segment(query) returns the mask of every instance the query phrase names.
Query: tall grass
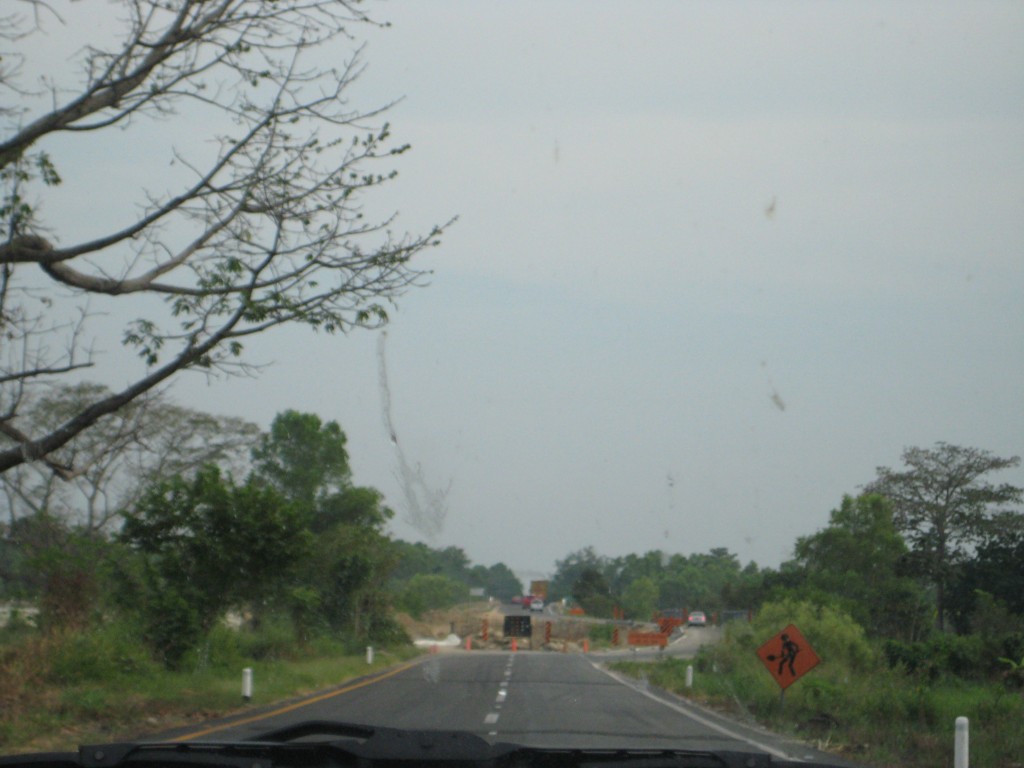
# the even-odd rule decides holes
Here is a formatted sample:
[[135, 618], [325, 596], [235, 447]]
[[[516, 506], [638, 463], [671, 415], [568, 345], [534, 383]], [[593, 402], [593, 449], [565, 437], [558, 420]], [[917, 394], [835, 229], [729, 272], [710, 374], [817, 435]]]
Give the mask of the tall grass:
[[[888, 668], [879, 653], [861, 660], [869, 663], [859, 670], [847, 660], [824, 657], [825, 661], [787, 689], [783, 701], [779, 688], [754, 654], [753, 644], [733, 636], [722, 645], [704, 649], [695, 660], [668, 659], [652, 664], [632, 662], [611, 665], [616, 669], [632, 676], [644, 677], [652, 684], [746, 718], [752, 718], [778, 732], [788, 733], [817, 746], [869, 765], [919, 768], [952, 765], [955, 719], [960, 716], [969, 717], [971, 730], [971, 766], [979, 768], [1019, 768], [1024, 758], [1024, 696], [996, 682], [971, 682], [948, 676], [931, 679]], [[686, 667], [692, 664], [695, 669], [693, 689], [685, 688]]]
[[[80, 743], [129, 739], [220, 716], [247, 706], [264, 704], [321, 690], [414, 656], [417, 652], [412, 648], [378, 649], [373, 666], [367, 664], [363, 648], [354, 654], [350, 643], [322, 637], [300, 645], [285, 625], [269, 623], [258, 632], [239, 632], [223, 627], [213, 630], [203, 644], [189, 652], [179, 669], [171, 672], [148, 656], [132, 623], [113, 623], [90, 630], [47, 636], [36, 633], [0, 637], [0, 753], [75, 750]], [[254, 669], [255, 688], [253, 702], [246, 706], [241, 699], [241, 671], [245, 666]]]

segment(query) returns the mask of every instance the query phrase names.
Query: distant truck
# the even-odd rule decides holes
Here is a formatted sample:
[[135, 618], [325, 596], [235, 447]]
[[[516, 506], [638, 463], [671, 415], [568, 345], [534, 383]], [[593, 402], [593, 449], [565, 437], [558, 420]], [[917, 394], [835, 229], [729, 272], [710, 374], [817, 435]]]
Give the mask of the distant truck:
[[549, 590], [548, 589], [549, 582], [546, 580], [535, 580], [530, 582], [530, 593], [532, 597], [541, 599], [543, 602], [547, 602]]

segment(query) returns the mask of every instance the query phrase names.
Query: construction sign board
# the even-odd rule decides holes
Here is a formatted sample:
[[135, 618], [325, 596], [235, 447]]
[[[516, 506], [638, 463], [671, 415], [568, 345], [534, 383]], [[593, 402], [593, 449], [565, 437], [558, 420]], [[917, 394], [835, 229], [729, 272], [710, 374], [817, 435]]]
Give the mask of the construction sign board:
[[627, 643], [631, 646], [657, 646], [661, 648], [667, 647], [668, 635], [663, 633], [657, 632], [630, 631], [627, 636]]
[[795, 625], [791, 624], [761, 646], [756, 652], [758, 657], [783, 691], [803, 675], [819, 664], [821, 660]]
[[532, 629], [531, 618], [529, 615], [523, 616], [513, 616], [504, 616], [503, 633], [505, 637], [512, 637], [516, 638], [521, 637], [528, 638], [532, 636]]

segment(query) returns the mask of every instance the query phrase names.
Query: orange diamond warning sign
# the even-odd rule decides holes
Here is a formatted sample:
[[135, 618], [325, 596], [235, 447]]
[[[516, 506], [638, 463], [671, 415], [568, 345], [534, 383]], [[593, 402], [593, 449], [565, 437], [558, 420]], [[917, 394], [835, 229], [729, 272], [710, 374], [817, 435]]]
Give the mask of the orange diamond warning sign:
[[782, 689], [786, 688], [819, 663], [820, 659], [807, 641], [796, 627], [792, 623], [757, 649], [757, 655]]

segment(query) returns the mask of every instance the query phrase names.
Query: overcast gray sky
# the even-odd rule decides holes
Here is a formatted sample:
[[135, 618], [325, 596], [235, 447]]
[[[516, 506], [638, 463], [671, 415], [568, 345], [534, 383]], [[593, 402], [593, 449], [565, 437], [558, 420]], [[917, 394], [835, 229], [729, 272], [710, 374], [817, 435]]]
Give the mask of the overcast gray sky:
[[[356, 482], [381, 488], [399, 517], [392, 528], [401, 538], [418, 539], [400, 476], [398, 451], [432, 491], [446, 491], [447, 516], [432, 545], [461, 545], [476, 563], [505, 562], [519, 571], [551, 572], [557, 559], [588, 544], [609, 556], [657, 549], [691, 554], [719, 546], [773, 567], [789, 556], [795, 539], [823, 527], [843, 495], [872, 480], [877, 465], [897, 466], [903, 447], [945, 441], [1014, 456], [1024, 453], [1024, 8], [1021, 2], [666, 2], [409, 0], [378, 3], [372, 13], [391, 28], [358, 30], [368, 68], [352, 95], [368, 108], [401, 97], [388, 115], [397, 140], [414, 145], [396, 164], [401, 176], [367, 201], [370, 212], [400, 211], [399, 227], [417, 232], [458, 215], [442, 246], [420, 263], [435, 270], [429, 287], [410, 292], [393, 313], [384, 347], [396, 446], [385, 427], [376, 332], [324, 338], [296, 328], [249, 345], [258, 361], [274, 363], [257, 379], [214, 382], [188, 376], [171, 393], [185, 404], [269, 424], [275, 413], [291, 407], [338, 421], [348, 434]], [[1019, 470], [1001, 479], [1024, 484]]]

